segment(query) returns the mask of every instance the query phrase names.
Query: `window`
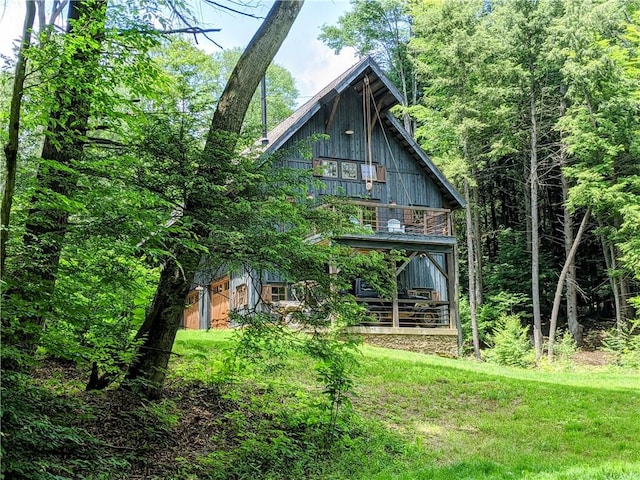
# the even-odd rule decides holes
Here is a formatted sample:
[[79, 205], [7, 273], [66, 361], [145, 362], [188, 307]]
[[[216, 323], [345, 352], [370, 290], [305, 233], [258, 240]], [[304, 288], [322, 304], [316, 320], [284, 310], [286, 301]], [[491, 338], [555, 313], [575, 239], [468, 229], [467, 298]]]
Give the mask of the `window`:
[[366, 181], [377, 181], [377, 170], [376, 165], [361, 164], [362, 179]]
[[247, 306], [248, 302], [248, 289], [246, 284], [241, 284], [236, 287], [235, 296], [235, 301], [234, 303], [236, 308], [241, 308]]
[[261, 292], [261, 300], [265, 303], [269, 304], [281, 301], [287, 300], [288, 294], [288, 286], [285, 284], [270, 284], [268, 285], [263, 285]]
[[338, 178], [338, 162], [330, 160], [322, 160], [321, 163], [322, 171], [322, 175], [326, 177]]
[[352, 162], [342, 162], [341, 166], [342, 168], [342, 178], [350, 180], [358, 180], [357, 169], [357, 164]]
[[386, 169], [384, 166], [375, 164], [371, 165], [359, 162], [344, 160], [337, 160], [318, 158], [314, 158], [312, 162], [313, 174], [321, 177], [338, 179], [339, 178], [346, 180], [359, 180], [358, 170], [360, 170], [360, 178], [365, 181], [372, 182], [386, 182]]
[[287, 289], [285, 285], [272, 285], [271, 288], [271, 302], [276, 302], [283, 301], [287, 299]]

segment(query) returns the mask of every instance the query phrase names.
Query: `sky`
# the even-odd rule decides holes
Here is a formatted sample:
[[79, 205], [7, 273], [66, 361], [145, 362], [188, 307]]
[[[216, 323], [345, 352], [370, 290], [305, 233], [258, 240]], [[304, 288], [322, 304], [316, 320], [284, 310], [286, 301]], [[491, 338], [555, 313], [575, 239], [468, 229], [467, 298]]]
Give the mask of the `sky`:
[[[304, 5], [289, 34], [275, 58], [275, 62], [289, 70], [295, 79], [299, 93], [298, 104], [303, 103], [344, 71], [357, 62], [353, 49], [345, 49], [338, 55], [331, 49], [317, 39], [322, 24], [335, 24], [341, 14], [349, 10], [349, 0], [306, 0]], [[201, 19], [203, 27], [222, 28], [221, 32], [209, 34], [222, 48], [245, 47], [260, 26], [261, 20], [216, 10], [199, 0], [191, 0], [196, 15]], [[10, 55], [13, 42], [19, 38], [24, 20], [24, 0], [5, 0], [0, 2], [0, 54]], [[273, 2], [268, 0], [244, 0], [257, 8], [249, 10], [257, 16], [265, 16]], [[199, 47], [210, 53], [220, 49], [204, 38], [199, 38]], [[226, 4], [236, 8], [236, 4], [228, 0]]]

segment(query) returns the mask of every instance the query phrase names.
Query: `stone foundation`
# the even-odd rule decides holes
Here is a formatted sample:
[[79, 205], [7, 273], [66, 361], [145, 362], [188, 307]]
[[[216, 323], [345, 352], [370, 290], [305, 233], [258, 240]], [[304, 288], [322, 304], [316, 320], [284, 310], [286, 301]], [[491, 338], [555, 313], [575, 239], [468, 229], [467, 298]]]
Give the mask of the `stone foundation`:
[[457, 335], [413, 335], [391, 334], [373, 334], [367, 333], [362, 335], [363, 341], [367, 344], [387, 348], [411, 351], [421, 353], [435, 354], [448, 357], [458, 357], [458, 352]]

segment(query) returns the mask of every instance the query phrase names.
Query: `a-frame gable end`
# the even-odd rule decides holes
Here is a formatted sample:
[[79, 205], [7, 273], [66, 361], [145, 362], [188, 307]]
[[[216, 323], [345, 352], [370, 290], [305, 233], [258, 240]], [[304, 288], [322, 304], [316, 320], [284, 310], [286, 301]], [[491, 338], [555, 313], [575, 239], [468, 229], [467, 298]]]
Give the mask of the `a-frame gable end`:
[[402, 97], [397, 89], [386, 76], [374, 60], [370, 57], [366, 57], [360, 61], [328, 85], [266, 135], [269, 142], [263, 154], [269, 154], [280, 148], [322, 108], [346, 90], [359, 84], [366, 74], [373, 76], [377, 87], [374, 93], [384, 100], [381, 105], [382, 110], [385, 111], [394, 106], [401, 103]]

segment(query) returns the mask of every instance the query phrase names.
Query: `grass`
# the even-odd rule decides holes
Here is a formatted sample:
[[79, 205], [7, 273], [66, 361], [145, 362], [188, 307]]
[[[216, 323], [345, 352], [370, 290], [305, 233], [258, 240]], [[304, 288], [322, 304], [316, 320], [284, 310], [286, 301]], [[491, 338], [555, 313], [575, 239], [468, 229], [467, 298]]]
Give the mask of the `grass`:
[[[266, 478], [389, 479], [490, 479], [567, 480], [640, 479], [640, 373], [612, 371], [553, 372], [508, 368], [465, 360], [456, 360], [363, 346], [353, 401], [356, 417], [342, 423], [342, 435], [328, 451], [308, 453], [305, 448], [313, 449], [313, 438], [296, 433], [313, 413], [313, 393], [318, 391], [309, 360], [296, 356], [281, 370], [267, 377], [257, 370], [247, 370], [228, 391], [228, 395], [237, 399], [253, 388], [253, 394], [242, 401], [254, 405], [233, 421], [256, 434], [250, 441], [239, 441], [224, 455], [244, 461], [265, 457], [256, 463]], [[183, 332], [179, 334], [175, 348], [180, 357], [172, 364], [172, 378], [205, 382], [220, 381], [224, 355], [230, 348], [230, 332]], [[261, 443], [262, 433], [246, 423], [252, 418], [251, 411], [268, 411], [270, 421], [284, 425], [277, 435], [272, 432]], [[279, 474], [276, 469], [279, 460], [272, 455], [290, 456], [291, 469], [299, 459], [301, 467]], [[222, 458], [214, 456], [208, 460], [210, 465]], [[238, 454], [233, 448], [249, 450]]]

